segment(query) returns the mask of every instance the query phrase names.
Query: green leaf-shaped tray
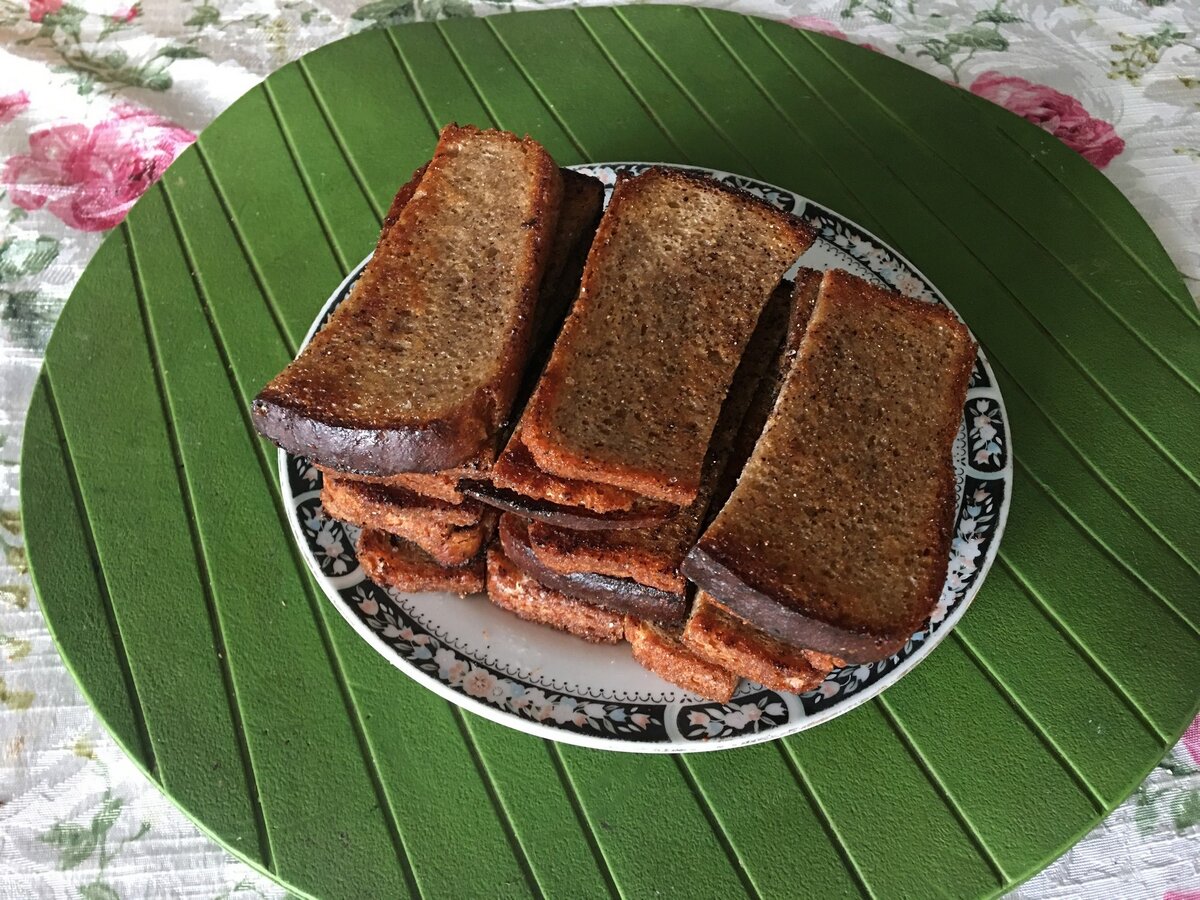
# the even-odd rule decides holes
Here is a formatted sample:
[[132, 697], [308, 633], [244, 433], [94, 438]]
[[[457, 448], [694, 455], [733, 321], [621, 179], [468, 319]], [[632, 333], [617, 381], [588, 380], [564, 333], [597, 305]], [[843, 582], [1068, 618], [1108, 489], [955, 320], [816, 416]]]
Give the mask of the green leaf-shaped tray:
[[[117, 740], [179, 806], [222, 843], [296, 891], [320, 897], [675, 896], [981, 896], [998, 894], [1051, 861], [1131, 792], [1195, 715], [1200, 654], [1200, 318], [1152, 231], [1104, 177], [1045, 133], [976, 98], [875, 53], [759, 20], [690, 8], [644, 7], [534, 13], [369, 32], [327, 47], [277, 72], [218, 118], [106, 240], [62, 313], [30, 411], [23, 450], [22, 496], [29, 557], [45, 612], [67, 663]], [[279, 503], [274, 452], [253, 435], [247, 402], [288, 360], [331, 289], [371, 247], [391, 194], [432, 151], [438, 125], [454, 119], [534, 134], [562, 164], [631, 158], [710, 166], [790, 188], [848, 216], [899, 248], [945, 293], [983, 343], [1006, 401], [1017, 451], [1012, 509], [996, 566], [957, 630], [897, 687], [833, 722], [767, 745], [690, 757], [620, 755], [552, 744], [470, 716], [409, 680], [362, 642], [310, 580]]]

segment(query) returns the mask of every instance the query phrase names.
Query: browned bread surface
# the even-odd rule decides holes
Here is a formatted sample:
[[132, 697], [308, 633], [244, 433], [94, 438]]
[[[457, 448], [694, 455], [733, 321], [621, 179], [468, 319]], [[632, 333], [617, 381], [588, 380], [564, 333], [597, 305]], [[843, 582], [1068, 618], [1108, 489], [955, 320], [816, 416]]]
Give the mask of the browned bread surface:
[[595, 481], [682, 506], [696, 498], [708, 443], [736, 366], [768, 296], [797, 256], [811, 243], [812, 234], [801, 222], [750, 196], [676, 170], [656, 169], [618, 183], [593, 243], [578, 297], [522, 421], [523, 440], [539, 468], [552, 475]]
[[[461, 504], [465, 497], [456, 487], [463, 476], [462, 470], [450, 470], [438, 473], [405, 473], [389, 476], [363, 476], [356, 473], [345, 473], [319, 466], [328, 478], [330, 475], [369, 484], [392, 486], [408, 490], [425, 497], [452, 504]], [[475, 471], [469, 471], [468, 475], [475, 475]]]
[[738, 615], [786, 642], [857, 662], [877, 660], [899, 650], [934, 609], [946, 572], [955, 491], [951, 455], [976, 349], [967, 329], [945, 308], [905, 298], [840, 271], [827, 272], [804, 339], [762, 435], [731, 496], [685, 562], [684, 573]]
[[640, 665], [664, 679], [704, 698], [721, 703], [729, 703], [740, 680], [738, 675], [691, 652], [673, 632], [650, 623], [630, 618], [625, 623], [625, 637], [631, 644], [634, 658]]
[[523, 572], [546, 587], [577, 600], [664, 624], [682, 625], [687, 615], [687, 597], [684, 591], [672, 593], [649, 587], [634, 580], [588, 572], [559, 573], [551, 569], [541, 562], [530, 546], [526, 521], [512, 514], [506, 513], [501, 515], [498, 531], [501, 545], [510, 561]]
[[515, 614], [525, 620], [553, 627], [592, 642], [603, 643], [617, 643], [624, 637], [624, 620], [622, 615], [575, 600], [543, 586], [523, 573], [506, 558], [501, 548], [494, 546], [487, 551], [487, 590], [489, 598], [494, 604]]
[[538, 467], [522, 437], [522, 432], [519, 425], [491, 470], [491, 482], [495, 487], [513, 491], [530, 498], [545, 501], [556, 505], [582, 507], [592, 512], [603, 514], [619, 511], [631, 511], [641, 498], [636, 493], [608, 485], [577, 478], [566, 478], [549, 474]]
[[448, 125], [442, 132], [434, 156], [393, 226], [386, 230], [351, 294], [294, 362], [264, 388], [254, 403], [255, 427], [285, 449], [330, 467], [377, 475], [407, 471], [432, 472], [454, 467], [495, 445], [496, 435], [507, 418], [528, 356], [531, 321], [560, 206], [562, 177], [550, 156], [535, 142], [509, 133]]
[[[404, 513], [411, 517], [420, 517], [433, 523], [457, 526], [478, 525], [485, 509], [484, 505], [468, 498], [459, 503], [452, 503], [402, 487], [360, 481], [338, 475], [326, 474], [322, 489], [322, 502], [327, 512], [335, 517], [366, 527], [377, 527], [368, 520], [375, 518], [383, 519], [394, 513]], [[333, 512], [334, 507], [347, 515]]]
[[442, 566], [461, 566], [478, 554], [495, 528], [495, 510], [450, 505], [399, 489], [326, 478], [320, 498], [325, 512], [334, 518], [368, 529], [383, 531], [413, 543]]
[[775, 638], [740, 619], [703, 591], [699, 591], [680, 640], [695, 655], [773, 690], [797, 693], [803, 693], [817, 687], [834, 667], [832, 659], [826, 655], [798, 649]]
[[443, 591], [464, 595], [481, 592], [485, 587], [485, 555], [481, 553], [464, 565], [455, 567], [441, 565], [415, 545], [387, 533], [368, 529], [361, 532], [356, 548], [358, 559], [369, 579], [379, 585], [405, 592]]
[[791, 367], [805, 332], [819, 289], [823, 273], [802, 267], [796, 274], [792, 294], [786, 308], [781, 310], [769, 303], [763, 317], [773, 316], [776, 325], [784, 335], [783, 342], [754, 394], [732, 443], [730, 462], [718, 479], [708, 508], [707, 521], [711, 519], [724, 504], [733, 489], [765, 426], [787, 373]]
[[[679, 567], [700, 531], [715, 491], [725, 477], [735, 479], [766, 417], [747, 422], [748, 411], [765, 404], [758, 401], [761, 394], [772, 396], [781, 362], [784, 340], [792, 314], [794, 290], [805, 294], [796, 302], [805, 307], [809, 283], [815, 284], [819, 276], [810, 272], [811, 277], [797, 287], [786, 281], [777, 287], [762, 313], [737, 368], [710, 443], [701, 482], [695, 499], [670, 520], [651, 527], [604, 531], [571, 529], [533, 521], [528, 528], [529, 542], [541, 563], [559, 573], [590, 573], [634, 580], [646, 586], [682, 596], [687, 585]], [[741, 444], [746, 446], [740, 458], [735, 452]]]

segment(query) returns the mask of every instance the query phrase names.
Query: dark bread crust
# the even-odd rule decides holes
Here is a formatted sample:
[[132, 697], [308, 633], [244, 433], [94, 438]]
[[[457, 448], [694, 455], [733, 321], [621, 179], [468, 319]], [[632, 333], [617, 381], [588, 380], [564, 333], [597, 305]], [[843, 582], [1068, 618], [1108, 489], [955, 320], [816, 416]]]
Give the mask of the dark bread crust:
[[357, 543], [356, 550], [360, 564], [369, 579], [380, 586], [406, 592], [445, 591], [463, 596], [483, 591], [486, 577], [484, 553], [480, 553], [465, 565], [454, 567], [442, 566], [414, 544], [380, 531], [363, 530]]
[[[496, 437], [509, 415], [529, 353], [531, 325], [561, 203], [562, 181], [558, 168], [539, 144], [509, 133], [448, 125], [442, 131], [437, 149], [407, 204], [393, 203], [399, 213], [391, 227], [384, 230], [374, 256], [348, 298], [293, 363], [262, 390], [252, 406], [256, 429], [286, 450], [330, 467], [371, 475], [438, 471], [455, 467], [488, 449], [494, 455]], [[451, 311], [469, 299], [443, 286], [430, 286], [420, 303], [393, 288], [435, 256], [438, 237], [423, 223], [438, 216], [454, 188], [452, 174], [464, 148], [476, 144], [518, 144], [524, 162], [525, 200], [531, 215], [514, 226], [521, 239], [514, 275], [517, 299], [504, 311], [505, 339], [482, 354], [479, 371], [468, 372], [448, 397], [417, 398], [422, 408], [382, 408], [384, 371], [402, 364], [406, 371], [434, 371], [439, 364], [432, 349], [440, 340], [420, 329], [425, 321], [449, 322]], [[340, 375], [348, 359], [343, 344], [356, 340], [373, 347], [377, 357], [353, 384]], [[387, 334], [394, 347], [381, 348], [376, 335]], [[497, 213], [511, 218], [516, 210], [506, 208]], [[445, 313], [430, 318], [430, 312], [440, 305]]]
[[697, 656], [776, 691], [803, 693], [818, 686], [839, 661], [833, 660], [826, 655], [799, 649], [778, 640], [742, 620], [703, 591], [698, 591], [690, 615], [681, 637], [682, 644]]
[[[810, 326], [762, 437], [733, 495], [684, 562], [684, 574], [738, 615], [787, 644], [821, 651], [852, 662], [872, 662], [898, 652], [934, 609], [945, 578], [953, 523], [955, 488], [950, 454], [961, 416], [976, 349], [967, 329], [945, 308], [905, 298], [839, 271], [826, 273]], [[903, 497], [903, 507], [925, 518], [900, 533], [888, 518], [887, 555], [872, 565], [858, 560], [858, 588], [848, 588], [845, 573], [833, 580], [827, 572], [849, 572], [847, 557], [866, 550], [806, 542], [804, 528], [824, 528], [826, 535], [860, 511], [837, 508], [851, 500], [832, 498], [835, 485], [858, 487], [883, 477], [893, 479], [887, 485], [870, 483], [880, 497]], [[814, 419], [836, 386], [841, 410], [849, 418], [854, 401], [871, 406], [882, 422], [868, 437], [913, 468], [900, 472], [858, 446], [844, 445], [862, 459], [821, 457], [820, 441], [798, 446], [799, 436], [815, 433]], [[834, 380], [829, 374], [835, 364], [845, 373], [851, 356], [872, 366], [873, 378], [920, 383], [928, 406], [906, 417], [891, 408], [904, 398], [869, 394], [845, 395], [844, 375]], [[940, 359], [940, 368], [918, 372], [905, 369], [884, 339], [892, 340], [913, 359]], [[899, 437], [919, 435], [937, 458], [919, 458], [884, 427], [899, 429]], [[827, 418], [820, 422], [832, 429], [831, 444], [845, 438]], [[796, 492], [779, 492], [779, 483], [796, 484]], [[928, 482], [919, 482], [918, 466], [929, 472]], [[792, 542], [778, 531], [793, 527]], [[765, 496], [772, 512], [763, 512]]]
[[398, 190], [383, 220], [381, 228], [381, 240], [399, 219], [404, 209], [412, 198], [418, 187], [420, 182], [428, 168], [428, 162], [415, 170], [409, 181]]
[[622, 615], [575, 600], [542, 585], [519, 570], [505, 555], [501, 548], [493, 546], [487, 551], [487, 593], [491, 602], [527, 621], [552, 627], [594, 643], [619, 643], [624, 636], [625, 622]]
[[[772, 287], [814, 238], [810, 229], [799, 220], [746, 193], [678, 170], [654, 168], [636, 177], [619, 181], [592, 245], [579, 296], [523, 418], [523, 439], [539, 469], [551, 475], [608, 484], [654, 499], [683, 506], [693, 501], [698, 490], [706, 448], [738, 356]], [[583, 383], [575, 384], [580, 361], [601, 355], [593, 343], [607, 339], [600, 323], [610, 317], [597, 297], [612, 305], [614, 275], [609, 271], [610, 259], [630, 249], [620, 242], [625, 231], [638, 226], [625, 224], [624, 218], [638, 219], [636, 202], [654, 183], [665, 181], [678, 191], [695, 191], [702, 196], [731, 198], [737, 202], [721, 209], [749, 229], [751, 221], [773, 235], [774, 247], [762, 249], [774, 262], [740, 267], [746, 281], [769, 281], [759, 296], [739, 295], [737, 315], [731, 305], [723, 317], [674, 314], [680, 336], [700, 323], [719, 330], [721, 346], [706, 348], [706, 362], [695, 352], [687, 364], [708, 375], [676, 379], [674, 392], [689, 399], [680, 405], [672, 398], [652, 396], [630, 397], [623, 407], [622, 422], [661, 417], [663, 401], [681, 421], [664, 423], [667, 431], [696, 431], [696, 441], [677, 441], [675, 464], [649, 449], [663, 439], [651, 436], [650, 426], [638, 426], [647, 443], [645, 459], [626, 447], [624, 459], [589, 448], [585, 439], [574, 440], [563, 433], [563, 410], [572, 407], [572, 391], [584, 390]], [[709, 306], [723, 289], [722, 302], [730, 303], [728, 283], [722, 290], [720, 278], [729, 283], [733, 270], [726, 260], [705, 274]], [[681, 249], [663, 270], [673, 267], [662, 284], [683, 284], [703, 254], [686, 258]], [[650, 343], [644, 359], [631, 356], [622, 366], [641, 365], [646, 373], [655, 370], [671, 352], [679, 348]], [[584, 409], [581, 414], [592, 434], [606, 429], [590, 419], [598, 410]], [[639, 302], [642, 291], [624, 288], [626, 304]], [[694, 300], [702, 296], [689, 286]]]
[[578, 530], [612, 530], [644, 527], [663, 523], [678, 512], [679, 507], [651, 502], [639, 503], [631, 510], [606, 513], [595, 512], [585, 507], [566, 506], [528, 497], [511, 490], [497, 487], [487, 480], [461, 480], [457, 486], [462, 493], [502, 511], [522, 517]]
[[720, 665], [693, 653], [674, 632], [649, 623], [630, 618], [626, 621], [625, 636], [631, 645], [634, 658], [640, 665], [664, 679], [706, 699], [725, 704], [730, 702], [741, 678]]
[[556, 572], [540, 561], [530, 545], [526, 525], [522, 520], [510, 514], [503, 514], [500, 519], [499, 538], [507, 558], [525, 574], [548, 588], [576, 600], [667, 625], [681, 625], [687, 616], [687, 597], [685, 592], [671, 593], [645, 586], [633, 580], [585, 572], [567, 574]]

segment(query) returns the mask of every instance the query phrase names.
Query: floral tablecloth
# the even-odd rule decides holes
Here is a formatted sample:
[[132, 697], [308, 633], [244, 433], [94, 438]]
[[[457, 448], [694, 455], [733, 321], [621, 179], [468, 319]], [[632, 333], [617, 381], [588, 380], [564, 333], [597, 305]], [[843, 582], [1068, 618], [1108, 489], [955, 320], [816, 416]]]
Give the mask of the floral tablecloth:
[[[54, 319], [103, 236], [205, 125], [271, 70], [325, 43], [364, 28], [446, 16], [471, 16], [569, 4], [520, 0], [221, 0], [0, 0], [0, 550], [0, 898], [62, 898], [282, 896], [284, 892], [209, 841], [144, 779], [104, 733], [61, 662], [45, 629], [26, 573], [18, 513], [17, 466], [24, 412]], [[1200, 296], [1200, 4], [1194, 0], [957, 0], [725, 0], [721, 5], [868, 45], [1000, 104], [1052, 132], [1112, 179], [1153, 226], [1195, 295]], [[1199, 719], [1134, 796], [1078, 846], [1015, 894], [1027, 898], [1140, 898], [1200, 900], [1200, 724]]]

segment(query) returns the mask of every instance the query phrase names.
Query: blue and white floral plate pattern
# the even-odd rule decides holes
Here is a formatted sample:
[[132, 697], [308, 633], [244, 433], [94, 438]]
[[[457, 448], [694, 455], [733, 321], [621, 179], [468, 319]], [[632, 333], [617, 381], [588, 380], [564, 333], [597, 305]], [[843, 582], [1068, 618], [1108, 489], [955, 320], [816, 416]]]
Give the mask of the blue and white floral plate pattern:
[[[942, 640], [972, 602], [995, 556], [1008, 510], [1012, 479], [1011, 445], [1004, 405], [990, 367], [979, 352], [952, 457], [959, 497], [946, 582], [931, 620], [895, 655], [870, 665], [854, 665], [833, 671], [819, 687], [803, 695], [781, 694], [744, 680], [730, 704], [708, 702], [666, 683], [634, 663], [627, 646], [592, 645], [550, 629], [524, 622], [492, 605], [482, 596], [460, 598], [446, 594], [404, 594], [378, 587], [367, 579], [353, 552], [357, 530], [325, 517], [320, 504], [321, 474], [304, 459], [280, 453], [281, 484], [296, 538], [319, 584], [350, 625], [393, 665], [436, 693], [484, 717], [534, 735], [602, 749], [647, 752], [689, 752], [744, 746], [792, 733], [826, 721], [871, 698], [901, 678]], [[862, 227], [800, 196], [753, 179], [714, 170], [694, 170], [749, 191], [801, 217], [813, 226], [819, 237], [798, 264], [820, 269], [842, 268], [925, 301], [949, 305], [939, 291], [910, 263]], [[611, 187], [618, 171], [637, 173], [648, 164], [612, 163], [577, 167]], [[307, 341], [348, 293], [366, 260], [336, 290], [310, 330]]]

